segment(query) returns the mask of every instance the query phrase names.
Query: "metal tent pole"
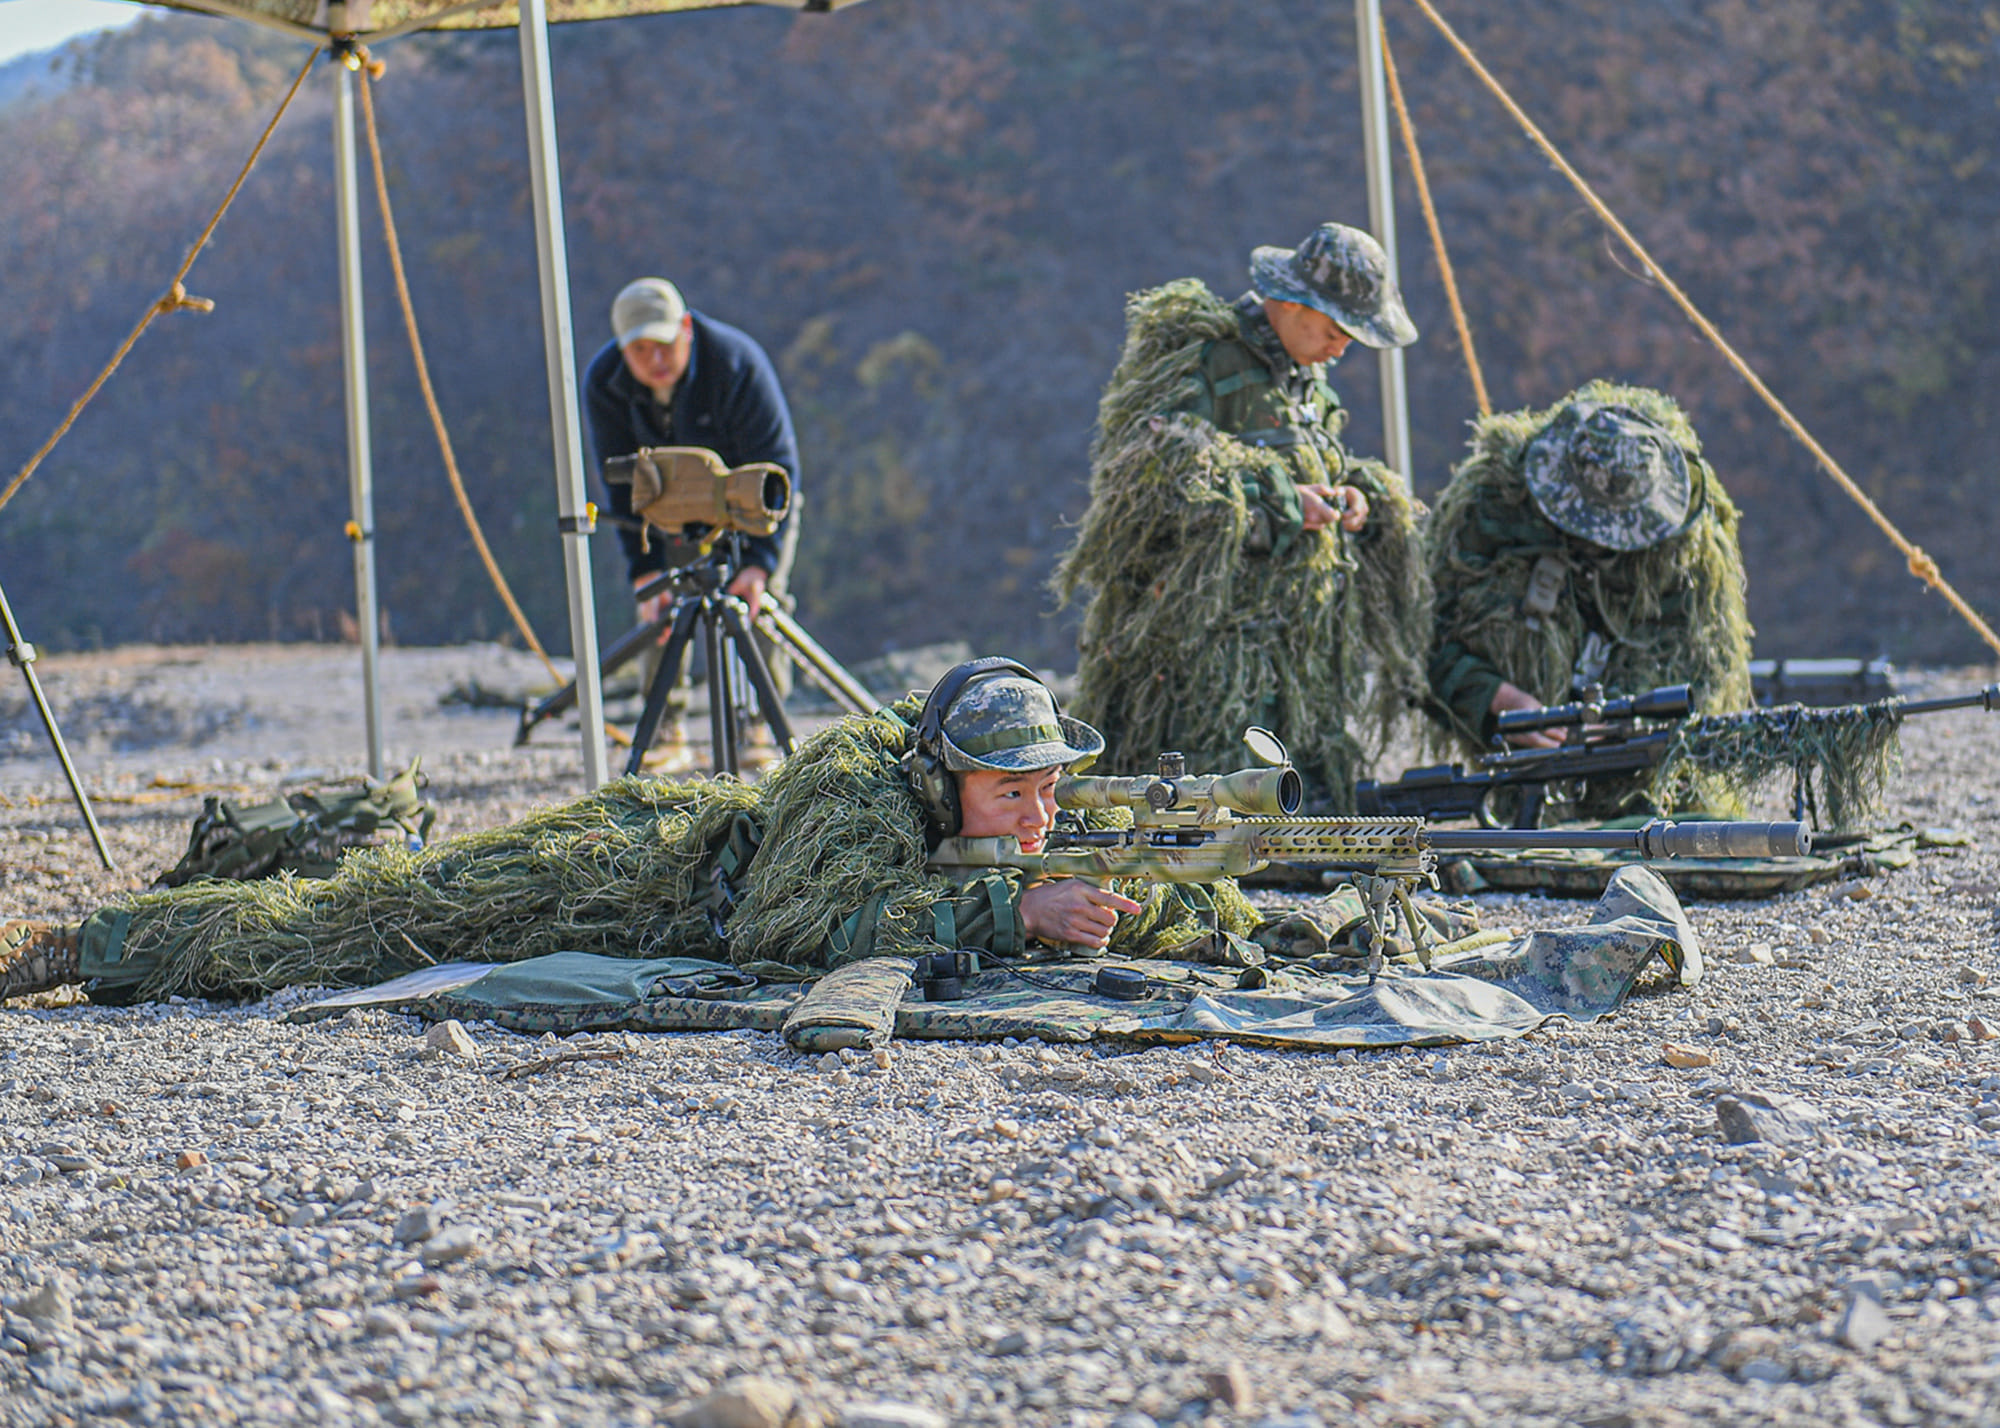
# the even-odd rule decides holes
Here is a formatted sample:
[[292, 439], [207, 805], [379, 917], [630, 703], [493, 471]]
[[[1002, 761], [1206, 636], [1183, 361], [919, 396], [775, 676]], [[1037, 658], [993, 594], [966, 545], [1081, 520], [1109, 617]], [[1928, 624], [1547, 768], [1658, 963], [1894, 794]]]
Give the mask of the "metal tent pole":
[[[1370, 226], [1387, 255], [1389, 275], [1400, 285], [1390, 157], [1388, 109], [1379, 0], [1356, 0], [1358, 64], [1361, 87]], [[1409, 427], [1403, 350], [1391, 349], [1378, 352], [1381, 379], [1385, 457], [1388, 464], [1414, 484], [1410, 463]]]
[[571, 327], [566, 250], [548, 40], [546, 0], [521, 0], [519, 34], [538, 252], [543, 322], [561, 535], [564, 551], [585, 780], [594, 789], [608, 780], [589, 545], [590, 521], [584, 486], [580, 420]]
[[337, 215], [350, 504], [351, 515], [348, 532], [353, 548], [358, 629], [362, 655], [368, 774], [378, 781], [385, 777], [382, 694], [379, 679], [379, 621], [374, 551], [371, 430], [369, 420], [359, 235], [357, 164], [354, 119], [353, 76], [343, 56], [335, 53], [333, 67], [336, 79], [334, 126]]
[[103, 866], [109, 871], [117, 871], [117, 865], [109, 852], [102, 832], [34, 668], [38, 653], [33, 645], [22, 637], [4, 593], [0, 589], [0, 642], [4, 642], [4, 657], [22, 671], [37, 709]]

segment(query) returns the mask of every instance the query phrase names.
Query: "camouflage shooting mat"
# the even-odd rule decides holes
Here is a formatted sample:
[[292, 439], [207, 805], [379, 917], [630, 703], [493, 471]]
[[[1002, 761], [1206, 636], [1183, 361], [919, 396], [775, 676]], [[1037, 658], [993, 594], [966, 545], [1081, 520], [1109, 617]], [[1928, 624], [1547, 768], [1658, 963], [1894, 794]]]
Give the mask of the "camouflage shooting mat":
[[[1969, 844], [1968, 836], [1947, 828], [1918, 829], [1907, 825], [1871, 834], [1815, 837], [1816, 851], [1811, 856], [1752, 859], [1677, 859], [1649, 864], [1680, 896], [1705, 900], [1743, 900], [1773, 897], [1837, 879], [1878, 875], [1912, 865], [1921, 851], [1936, 850], [1949, 853]], [[1497, 852], [1443, 860], [1439, 880], [1456, 895], [1486, 891], [1538, 892], [1567, 898], [1599, 896], [1618, 869], [1637, 865], [1636, 855], [1607, 850], [1548, 850], [1516, 853]]]
[[[1613, 872], [1586, 923], [1532, 932], [1439, 958], [1431, 971], [1391, 967], [1378, 978], [1328, 973], [1278, 959], [1249, 968], [1085, 958], [1002, 968], [988, 962], [953, 1001], [925, 1001], [906, 958], [870, 958], [801, 984], [796, 970], [770, 964], [736, 966], [695, 958], [640, 960], [570, 952], [492, 966], [464, 963], [422, 971], [376, 987], [332, 995], [289, 1013], [289, 1020], [314, 1020], [357, 1007], [379, 1007], [435, 1020], [485, 1021], [518, 1032], [779, 1030], [802, 1052], [885, 1043], [891, 1038], [984, 1040], [1023, 1036], [1070, 1043], [1101, 1039], [1140, 1044], [1175, 1044], [1215, 1038], [1293, 1051], [1438, 1045], [1519, 1037], [1558, 1015], [1586, 1023], [1615, 1008], [1656, 955], [1685, 987], [1703, 975], [1698, 939], [1672, 890], [1650, 868], [1630, 867]], [[1141, 1000], [1115, 1000], [1092, 991], [1098, 969], [1116, 965], [1145, 973], [1147, 990]]]

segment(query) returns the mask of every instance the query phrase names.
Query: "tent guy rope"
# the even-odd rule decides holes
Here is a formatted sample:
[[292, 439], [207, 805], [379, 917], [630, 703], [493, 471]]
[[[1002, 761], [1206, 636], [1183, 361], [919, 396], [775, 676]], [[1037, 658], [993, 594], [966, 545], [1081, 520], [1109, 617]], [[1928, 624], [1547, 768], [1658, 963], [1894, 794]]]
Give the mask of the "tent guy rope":
[[[430, 375], [418, 327], [390, 199], [371, 89], [386, 67], [359, 45], [342, 53], [337, 60], [364, 75], [359, 92], [376, 193], [397, 294], [420, 389], [442, 457], [451, 489], [470, 535], [490, 579], [524, 641], [558, 683], [566, 679], [543, 647], [498, 565], [469, 498]], [[630, 737], [607, 723], [606, 732], [617, 744], [628, 745]]]
[[419, 332], [388, 191], [372, 95], [373, 86], [383, 72], [383, 63], [372, 59], [364, 48], [356, 48], [339, 59], [365, 76], [359, 91], [376, 192], [393, 277], [421, 394], [436, 436], [451, 489], [476, 549], [495, 588], [522, 637], [553, 678], [564, 679], [539, 640], [498, 565], [472, 507], [434, 389]]
[[4, 508], [66, 433], [126, 357], [155, 318], [165, 313], [181, 311], [212, 312], [213, 300], [188, 296], [183, 281], [237, 196], [324, 47], [315, 46], [256, 143], [223, 200], [182, 261], [163, 296], [150, 305], [98, 376], [75, 402], [58, 427], [0, 493], [0, 508]]
[[2000, 637], [1944, 577], [1934, 559], [1904, 535], [1771, 390], [1594, 191], [1431, 4], [1431, 0], [1412, 0], [1526, 133], [1703, 334], [1720, 350], [1728, 362], [1904, 556], [1910, 572], [1938, 591], [1989, 647], [2000, 653]]
[[1441, 277], [1465, 358], [1480, 416], [1492, 416], [1492, 405], [1439, 221], [1413, 123], [1405, 99], [1385, 27], [1382, 36], [1384, 70], [1388, 92], [1393, 105], [1415, 185], [1440, 268]]

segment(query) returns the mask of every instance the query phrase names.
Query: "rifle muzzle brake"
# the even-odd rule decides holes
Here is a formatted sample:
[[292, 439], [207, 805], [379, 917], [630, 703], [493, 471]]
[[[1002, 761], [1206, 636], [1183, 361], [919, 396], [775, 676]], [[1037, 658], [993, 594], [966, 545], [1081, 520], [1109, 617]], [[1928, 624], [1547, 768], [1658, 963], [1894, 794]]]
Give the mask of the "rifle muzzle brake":
[[1640, 850], [1645, 857], [1745, 858], [1803, 856], [1811, 852], [1811, 836], [1806, 824], [1799, 822], [1678, 822], [1654, 821], [1638, 830]]

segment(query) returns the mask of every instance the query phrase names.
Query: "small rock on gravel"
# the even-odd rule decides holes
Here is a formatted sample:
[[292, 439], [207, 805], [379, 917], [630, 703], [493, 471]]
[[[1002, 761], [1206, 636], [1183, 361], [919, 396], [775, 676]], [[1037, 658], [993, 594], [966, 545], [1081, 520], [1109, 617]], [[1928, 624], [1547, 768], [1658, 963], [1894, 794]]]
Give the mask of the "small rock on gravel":
[[1890, 1323], [1877, 1296], [1865, 1289], [1855, 1288], [1850, 1291], [1834, 1333], [1836, 1340], [1857, 1352], [1866, 1353], [1872, 1351], [1890, 1332]]
[[793, 1418], [798, 1396], [790, 1386], [773, 1379], [752, 1376], [732, 1380], [706, 1396], [674, 1420], [680, 1428], [786, 1428]]
[[476, 1060], [480, 1054], [479, 1048], [460, 1021], [451, 1019], [433, 1025], [425, 1035], [425, 1048], [434, 1055], [455, 1057], [467, 1060]]
[[1733, 1144], [1764, 1142], [1778, 1145], [1816, 1140], [1824, 1119], [1816, 1109], [1801, 1100], [1747, 1090], [1739, 1095], [1722, 1097], [1716, 1104], [1718, 1125], [1726, 1141]]
[[842, 1428], [948, 1428], [945, 1418], [929, 1409], [907, 1404], [883, 1401], [850, 1406], [842, 1411], [839, 1422]]
[[442, 1223], [440, 1214], [433, 1206], [419, 1206], [408, 1211], [399, 1218], [394, 1228], [393, 1238], [396, 1243], [405, 1245], [421, 1243], [430, 1239], [438, 1233]]

